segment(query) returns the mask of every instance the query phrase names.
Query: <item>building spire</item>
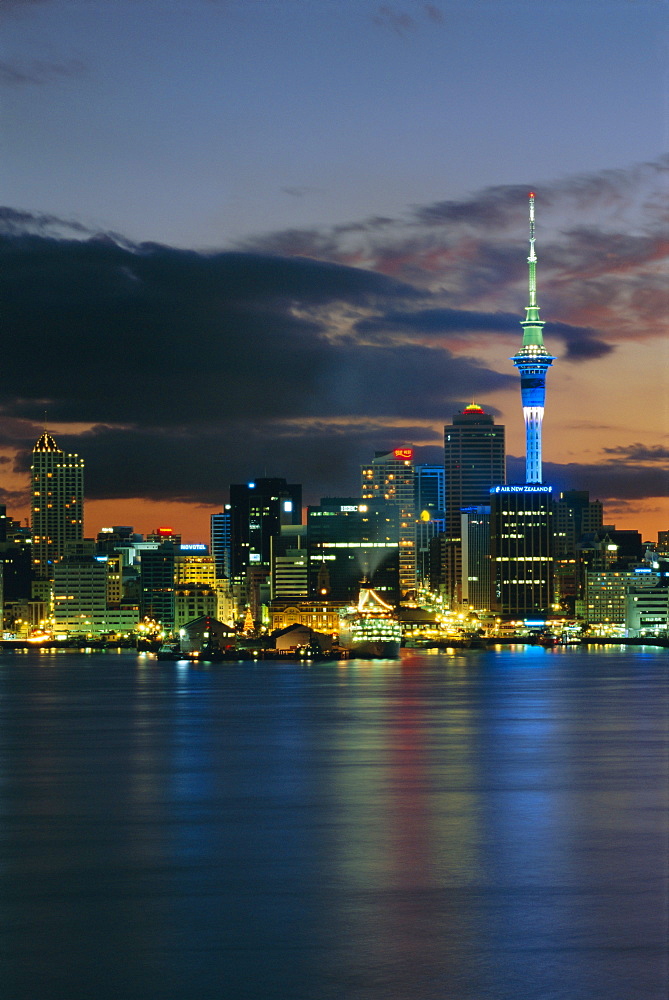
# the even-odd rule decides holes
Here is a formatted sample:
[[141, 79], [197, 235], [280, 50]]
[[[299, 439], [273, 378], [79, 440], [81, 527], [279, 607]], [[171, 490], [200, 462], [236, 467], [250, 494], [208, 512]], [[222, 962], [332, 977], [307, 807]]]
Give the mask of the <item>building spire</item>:
[[528, 258], [528, 302], [525, 320], [521, 321], [523, 332], [522, 347], [512, 360], [521, 373], [521, 394], [526, 430], [526, 482], [530, 484], [542, 482], [542, 424], [544, 409], [546, 372], [555, 359], [546, 349], [543, 342], [543, 322], [540, 318], [537, 300], [536, 274], [535, 221], [534, 192], [529, 192], [529, 242], [530, 250]]

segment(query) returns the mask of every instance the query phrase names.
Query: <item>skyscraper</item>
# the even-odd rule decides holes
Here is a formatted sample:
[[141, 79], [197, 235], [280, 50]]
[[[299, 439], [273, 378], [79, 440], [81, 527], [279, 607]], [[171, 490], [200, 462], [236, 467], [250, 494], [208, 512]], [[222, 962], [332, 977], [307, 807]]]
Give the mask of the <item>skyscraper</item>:
[[526, 432], [526, 484], [542, 483], [542, 425], [544, 410], [546, 372], [555, 359], [546, 349], [543, 343], [543, 322], [539, 317], [539, 308], [537, 304], [534, 204], [534, 192], [529, 193], [529, 233], [530, 253], [528, 258], [529, 274], [529, 298], [525, 320], [520, 322], [523, 329], [522, 347], [512, 359], [521, 374], [521, 393]]
[[53, 437], [45, 430], [34, 446], [31, 470], [31, 515], [33, 566], [34, 577], [44, 580], [53, 580], [54, 564], [64, 557], [66, 543], [81, 540], [83, 536], [84, 474], [84, 460], [77, 455], [64, 453], [57, 445]]
[[445, 533], [445, 471], [443, 465], [429, 464], [416, 464], [415, 469], [416, 552], [417, 582], [418, 587], [428, 587], [431, 573], [430, 560], [431, 543], [434, 538]]
[[449, 538], [458, 539], [460, 535], [461, 519], [461, 508], [488, 504], [491, 486], [505, 484], [505, 426], [495, 424], [493, 416], [475, 403], [471, 403], [461, 412], [453, 416], [451, 425], [444, 426], [445, 483], [446, 505], [446, 533]]
[[493, 416], [476, 403], [472, 403], [453, 417], [452, 424], [444, 426], [444, 449], [446, 506], [445, 541], [442, 557], [442, 582], [451, 607], [459, 606], [464, 597], [462, 590], [461, 510], [489, 504], [490, 488], [505, 483], [505, 426], [495, 424]]
[[234, 484], [230, 486], [230, 573], [232, 581], [239, 586], [243, 583], [249, 570], [264, 569], [269, 576], [271, 560], [271, 538], [280, 535], [281, 526], [285, 524], [300, 524], [302, 519], [302, 486], [297, 484], [288, 484], [284, 478], [260, 478], [246, 484]]
[[400, 589], [403, 596], [414, 591], [416, 586], [416, 525], [415, 496], [415, 473], [412, 448], [397, 448], [389, 452], [376, 452], [372, 463], [362, 466], [361, 473], [362, 485], [361, 492], [363, 500], [371, 500], [379, 504], [390, 504], [397, 507], [399, 515], [399, 561]]
[[492, 590], [491, 607], [503, 616], [531, 616], [547, 614], [553, 603], [553, 506], [551, 486], [529, 484], [516, 486], [500, 486], [491, 491], [490, 537]]
[[325, 596], [328, 600], [356, 602], [363, 578], [370, 581], [374, 589], [382, 594], [386, 602], [394, 604], [399, 601], [399, 505], [394, 503], [363, 501], [359, 498], [322, 498], [320, 506], [309, 506], [307, 517], [307, 540], [311, 599]]
[[211, 552], [214, 557], [216, 566], [216, 574], [219, 579], [228, 578], [230, 574], [231, 520], [231, 504], [226, 504], [221, 512], [211, 515]]

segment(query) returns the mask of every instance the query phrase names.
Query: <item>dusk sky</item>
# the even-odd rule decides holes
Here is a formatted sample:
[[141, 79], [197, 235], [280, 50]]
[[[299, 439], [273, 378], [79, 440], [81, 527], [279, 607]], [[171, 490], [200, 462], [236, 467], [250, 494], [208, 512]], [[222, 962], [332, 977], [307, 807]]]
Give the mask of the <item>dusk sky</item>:
[[506, 425], [510, 482], [524, 477], [524, 435], [518, 374], [509, 359], [520, 345], [527, 285], [527, 192], [536, 191], [538, 284], [545, 344], [558, 357], [547, 377], [543, 478], [558, 489], [587, 489], [604, 503], [606, 522], [641, 529], [647, 539], [669, 528], [668, 271], [669, 5], [666, 0], [396, 0], [4, 0], [0, 5], [1, 164], [0, 273], [4, 352], [0, 372], [0, 498], [13, 516], [27, 517], [30, 452], [46, 421], [60, 446], [86, 459], [86, 535], [112, 524], [134, 524], [139, 532], [170, 524], [190, 541], [208, 540], [209, 514], [225, 503], [229, 484], [269, 474], [303, 484], [306, 501], [359, 492], [359, 466], [378, 450], [411, 444], [419, 461], [441, 461], [444, 422], [474, 400]]

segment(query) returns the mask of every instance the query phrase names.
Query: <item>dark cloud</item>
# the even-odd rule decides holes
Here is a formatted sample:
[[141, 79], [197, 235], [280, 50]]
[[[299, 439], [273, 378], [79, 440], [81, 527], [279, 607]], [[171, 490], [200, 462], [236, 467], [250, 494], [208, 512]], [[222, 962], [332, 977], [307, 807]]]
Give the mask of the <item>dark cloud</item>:
[[384, 4], [379, 6], [373, 18], [374, 23], [383, 27], [389, 27], [398, 34], [403, 34], [407, 31], [415, 27], [415, 23], [414, 18], [405, 11], [396, 8], [388, 4]]
[[667, 463], [669, 460], [669, 447], [657, 446], [647, 446], [639, 443], [611, 448], [604, 448], [604, 453], [619, 456], [624, 462], [639, 463]]
[[91, 236], [95, 235], [90, 228], [75, 220], [61, 218], [52, 214], [35, 212], [17, 209], [5, 206], [0, 206], [0, 235], [17, 236], [23, 236], [31, 233], [43, 235], [65, 236], [69, 235], [77, 237]]
[[42, 85], [64, 78], [77, 78], [86, 74], [87, 68], [81, 60], [72, 58], [61, 62], [34, 60], [27, 61], [19, 60], [10, 61], [6, 60], [0, 61], [0, 86]]
[[[508, 313], [487, 313], [443, 308], [439, 309], [424, 309], [411, 312], [393, 312], [361, 320], [356, 325], [356, 330], [365, 335], [387, 335], [391, 330], [424, 335], [465, 335], [469, 333], [519, 333], [519, 316]], [[581, 328], [559, 323], [548, 323], [544, 332], [547, 337], [556, 336], [563, 340], [567, 350], [565, 360], [580, 360], [599, 357], [610, 352], [613, 348], [599, 339], [597, 331], [587, 328]]]
[[423, 5], [427, 18], [437, 24], [443, 24], [445, 19], [442, 10], [435, 4], [431, 3], [427, 3]]
[[112, 239], [66, 240], [32, 234], [0, 238], [0, 284], [7, 341], [25, 348], [6, 352], [0, 400], [3, 416], [1, 442], [21, 449], [19, 469], [25, 472], [29, 463], [28, 448], [39, 432], [45, 409], [49, 423], [92, 424], [95, 429], [59, 443], [81, 453], [87, 460], [87, 493], [91, 498], [131, 495], [218, 502], [233, 479], [258, 473], [275, 460], [278, 473], [312, 481], [315, 491], [332, 492], [343, 478], [356, 483], [359, 462], [376, 450], [412, 440], [408, 429], [450, 416], [467, 398], [515, 383], [513, 374], [499, 375], [474, 358], [457, 357], [439, 344], [366, 342], [358, 337], [353, 324], [359, 315], [392, 311], [423, 298], [413, 287], [372, 271], [312, 260], [236, 252], [205, 254], [156, 245], [120, 246]]
[[[543, 481], [554, 486], [555, 493], [566, 490], [588, 490], [592, 499], [599, 499], [605, 503], [609, 501], [642, 501], [649, 497], [665, 497], [669, 491], [669, 471], [666, 466], [645, 464], [642, 459], [639, 463], [632, 461], [617, 461], [598, 463], [554, 463], [543, 461]], [[507, 478], [509, 482], [523, 482], [525, 478], [525, 460], [517, 457], [509, 457], [507, 461]]]
[[[86, 464], [86, 494], [89, 499], [119, 499], [136, 496], [156, 501], [176, 501], [205, 504], [220, 504], [227, 496], [230, 482], [243, 482], [256, 475], [279, 476], [305, 484], [305, 502], [316, 502], [325, 495], [355, 495], [359, 489], [360, 467], [376, 451], [409, 445], [419, 436], [426, 437], [426, 429], [418, 425], [387, 425], [366, 421], [340, 425], [321, 422], [276, 426], [270, 421], [237, 419], [233, 417], [217, 426], [171, 429], [135, 427], [131, 432], [120, 428], [100, 426], [79, 436], [58, 434], [58, 446], [82, 456]], [[440, 448], [437, 441], [415, 451], [418, 461], [439, 460]], [[19, 454], [16, 470], [27, 472], [30, 464], [30, 451]]]

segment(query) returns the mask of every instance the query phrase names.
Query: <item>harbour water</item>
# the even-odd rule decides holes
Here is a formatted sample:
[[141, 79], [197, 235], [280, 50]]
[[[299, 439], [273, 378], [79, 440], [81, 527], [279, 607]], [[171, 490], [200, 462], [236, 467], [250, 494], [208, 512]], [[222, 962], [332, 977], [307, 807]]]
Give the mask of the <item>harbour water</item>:
[[402, 661], [279, 662], [202, 665], [164, 662], [132, 654], [29, 653], [0, 656], [0, 993], [8, 1000], [465, 1000], [664, 1000], [668, 994], [669, 651], [650, 647], [601, 649], [518, 647], [433, 654], [404, 651]]

